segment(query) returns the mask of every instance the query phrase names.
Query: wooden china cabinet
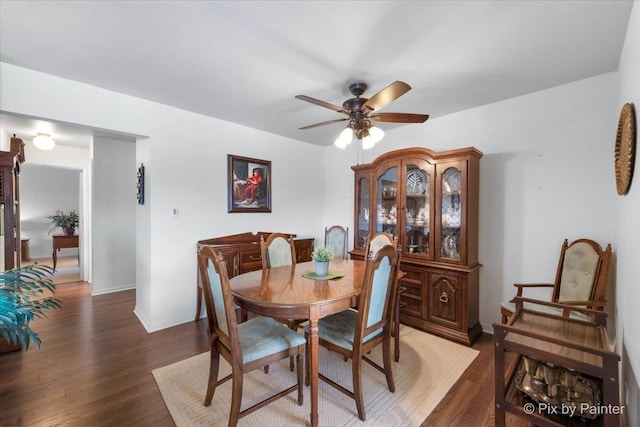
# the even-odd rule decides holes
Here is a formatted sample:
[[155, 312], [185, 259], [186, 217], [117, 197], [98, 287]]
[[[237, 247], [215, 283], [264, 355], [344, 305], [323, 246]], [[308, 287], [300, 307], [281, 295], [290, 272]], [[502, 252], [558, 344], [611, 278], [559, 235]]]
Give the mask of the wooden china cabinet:
[[435, 153], [427, 148], [408, 148], [383, 154], [369, 164], [353, 166], [355, 181], [354, 249], [350, 254], [353, 259], [364, 259], [367, 236], [382, 231], [392, 234], [396, 238], [401, 249], [401, 270], [406, 274], [400, 281], [400, 321], [407, 325], [469, 345], [482, 333], [478, 318], [479, 304], [478, 222], [479, 188], [479, 161], [483, 154], [475, 148], [465, 148]]

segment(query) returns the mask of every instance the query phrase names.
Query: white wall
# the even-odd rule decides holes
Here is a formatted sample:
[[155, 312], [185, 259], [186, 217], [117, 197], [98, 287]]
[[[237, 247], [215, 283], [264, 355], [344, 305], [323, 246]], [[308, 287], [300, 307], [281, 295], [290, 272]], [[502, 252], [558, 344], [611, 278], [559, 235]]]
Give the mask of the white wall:
[[135, 157], [136, 149], [134, 142], [104, 137], [93, 136], [93, 176], [92, 237], [93, 283], [92, 294], [94, 295], [135, 288], [136, 282], [136, 169]]
[[0, 127], [0, 151], [9, 151], [10, 149], [10, 136], [6, 130], [1, 126]]
[[[640, 266], [638, 254], [638, 246], [640, 242], [640, 156], [637, 152], [640, 148], [640, 132], [636, 131], [636, 149], [635, 172], [629, 194], [615, 197], [615, 215], [611, 218], [616, 227], [616, 239], [618, 248], [617, 259], [617, 281], [619, 285], [616, 297], [616, 304], [618, 308], [618, 335], [624, 338], [618, 341], [617, 348], [623, 359], [622, 387], [623, 391], [628, 390], [627, 400], [629, 407], [626, 413], [629, 426], [640, 425], [640, 393], [638, 385], [638, 377], [640, 373], [640, 335], [636, 328], [640, 323]], [[615, 109], [616, 117], [624, 104], [630, 102], [635, 105], [636, 129], [640, 126], [640, 57], [640, 2], [636, 1], [632, 10], [619, 67], [619, 86]]]
[[[50, 233], [51, 227], [50, 221], [47, 217], [53, 215], [59, 210], [67, 212], [73, 210], [79, 212], [80, 172], [76, 170], [30, 164], [27, 160], [20, 168], [20, 211], [21, 239], [29, 238], [29, 254], [31, 258], [46, 258], [52, 256], [52, 234], [60, 234], [63, 230], [55, 230]], [[62, 249], [58, 256], [77, 256], [79, 250], [75, 248]]]
[[[325, 223], [323, 214], [324, 166], [319, 160], [324, 152], [323, 148], [155, 103], [86, 85], [0, 62], [1, 111], [78, 124], [105, 130], [148, 136], [148, 140], [136, 146], [136, 165], [143, 161], [147, 167], [147, 204], [136, 207], [136, 241], [137, 251], [147, 251], [145, 256], [137, 256], [136, 275], [137, 302], [135, 312], [148, 330], [153, 331], [192, 320], [195, 313], [196, 293], [196, 242], [201, 239], [248, 231], [280, 231], [296, 233], [300, 236], [322, 238]], [[227, 213], [227, 153], [272, 161], [272, 213]], [[172, 207], [179, 210], [179, 217], [171, 217]], [[94, 246], [108, 242], [93, 241]]]

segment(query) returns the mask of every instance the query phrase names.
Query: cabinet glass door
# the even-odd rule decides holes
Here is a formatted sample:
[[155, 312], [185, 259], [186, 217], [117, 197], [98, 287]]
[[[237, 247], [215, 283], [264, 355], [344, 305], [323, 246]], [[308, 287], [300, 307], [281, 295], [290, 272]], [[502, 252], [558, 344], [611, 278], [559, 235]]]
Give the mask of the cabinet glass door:
[[429, 256], [431, 252], [429, 241], [430, 229], [430, 213], [431, 175], [426, 167], [422, 168], [414, 164], [405, 164], [405, 170], [406, 184], [404, 198], [404, 214], [405, 212], [404, 225], [405, 234], [402, 244], [402, 253], [418, 256]]
[[358, 218], [355, 239], [355, 247], [365, 247], [369, 233], [370, 215], [369, 208], [370, 210], [370, 197], [371, 185], [369, 179], [365, 178], [360, 178], [357, 182], [358, 187], [357, 192], [358, 198], [356, 202], [357, 206]]
[[397, 167], [391, 167], [382, 175], [377, 179], [376, 227], [375, 232], [385, 232], [390, 234], [397, 238], [398, 233], [397, 226], [398, 213], [397, 198]]
[[441, 210], [440, 257], [456, 260], [461, 260], [460, 250], [461, 245], [461, 214], [463, 207], [461, 206], [462, 172], [458, 169], [454, 167], [450, 167], [443, 173], [441, 181]]

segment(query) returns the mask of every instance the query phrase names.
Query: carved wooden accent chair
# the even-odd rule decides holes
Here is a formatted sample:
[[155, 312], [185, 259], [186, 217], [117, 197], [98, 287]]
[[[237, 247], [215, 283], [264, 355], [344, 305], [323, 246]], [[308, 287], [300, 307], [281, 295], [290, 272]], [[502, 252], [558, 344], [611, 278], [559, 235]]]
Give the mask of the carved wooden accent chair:
[[[211, 344], [210, 370], [204, 406], [209, 406], [217, 386], [232, 379], [232, 393], [229, 420], [229, 426], [235, 426], [240, 418], [253, 412], [271, 402], [292, 392], [297, 391], [297, 400], [299, 405], [303, 404], [302, 367], [302, 357], [305, 347], [305, 338], [272, 318], [259, 316], [238, 325], [225, 262], [211, 247], [204, 247], [199, 256], [199, 266], [203, 283], [203, 290], [208, 321]], [[280, 360], [295, 356], [297, 365], [297, 384], [290, 387], [240, 412], [243, 388], [243, 374], [261, 368]], [[218, 381], [219, 364], [220, 355], [232, 366], [232, 374]]]
[[[517, 289], [517, 296], [522, 297], [524, 289], [539, 288], [552, 288], [551, 302], [584, 307], [595, 310], [604, 310], [606, 303], [605, 296], [608, 283], [612, 252], [610, 243], [604, 251], [597, 242], [587, 239], [578, 239], [569, 244], [566, 238], [561, 249], [555, 282], [551, 284], [513, 284]], [[502, 302], [501, 308], [502, 323], [507, 323], [516, 308], [512, 302]]]
[[[319, 372], [319, 378], [356, 401], [357, 412], [361, 420], [366, 420], [360, 369], [363, 359], [385, 375], [388, 388], [392, 393], [396, 391], [393, 377], [391, 345], [392, 319], [395, 305], [399, 256], [397, 249], [390, 244], [378, 249], [374, 257], [366, 260], [365, 276], [357, 310], [348, 310], [320, 319], [318, 327], [319, 344], [329, 350], [337, 353], [348, 359], [352, 359], [352, 377], [353, 391], [347, 389]], [[367, 352], [382, 343], [383, 368], [366, 357]], [[309, 331], [307, 326], [304, 332], [308, 342]], [[309, 380], [309, 370], [307, 365], [306, 376], [306, 384]]]
[[348, 227], [345, 228], [339, 225], [335, 225], [330, 227], [325, 227], [325, 232], [324, 245], [332, 250], [335, 259], [347, 259], [348, 241]]

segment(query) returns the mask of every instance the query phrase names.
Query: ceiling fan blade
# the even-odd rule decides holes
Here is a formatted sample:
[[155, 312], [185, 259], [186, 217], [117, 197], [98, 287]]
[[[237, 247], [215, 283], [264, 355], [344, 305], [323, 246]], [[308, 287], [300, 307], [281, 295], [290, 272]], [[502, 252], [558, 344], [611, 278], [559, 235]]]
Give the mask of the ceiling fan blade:
[[348, 118], [344, 118], [340, 119], [337, 119], [323, 122], [310, 125], [299, 128], [301, 130], [309, 129], [321, 126], [349, 120]]
[[372, 111], [375, 111], [380, 109], [401, 96], [412, 88], [406, 83], [399, 81], [395, 81], [395, 82], [386, 87], [370, 98], [366, 101], [362, 108], [363, 110], [368, 109]]
[[372, 114], [369, 118], [374, 121], [381, 122], [411, 123], [422, 123], [426, 121], [429, 117], [429, 115], [422, 114], [402, 113], [397, 113], [390, 112], [384, 113]]
[[296, 95], [295, 98], [298, 99], [309, 102], [316, 105], [333, 110], [334, 111], [346, 114], [348, 114], [348, 112], [344, 110], [344, 108], [327, 102], [315, 99], [305, 95]]

